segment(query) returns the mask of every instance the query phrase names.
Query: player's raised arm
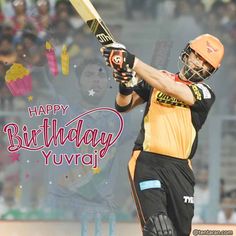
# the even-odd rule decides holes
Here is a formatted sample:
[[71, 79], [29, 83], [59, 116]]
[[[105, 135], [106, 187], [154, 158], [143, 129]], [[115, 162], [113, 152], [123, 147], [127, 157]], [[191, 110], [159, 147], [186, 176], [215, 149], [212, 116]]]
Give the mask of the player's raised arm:
[[[167, 74], [163, 73], [163, 72], [152, 67], [142, 61], [124, 49], [120, 49], [109, 47], [104, 50], [104, 54], [107, 58], [107, 64], [117, 70], [127, 70], [127, 64], [129, 68], [131, 68], [141, 77], [152, 87], [157, 89], [164, 93], [169, 94], [167, 95], [173, 96], [191, 106], [194, 102], [194, 97], [190, 89], [185, 84], [181, 84], [176, 82]], [[127, 97], [125, 101], [128, 101]], [[131, 96], [130, 95], [129, 100], [130, 100]]]
[[137, 60], [136, 65], [134, 69], [145, 81], [153, 87], [170, 96], [172, 96], [188, 105], [193, 105], [195, 101], [193, 94], [190, 89], [187, 85], [174, 80], [172, 76], [168, 74], [154, 68], [145, 63], [139, 59], [134, 59]]
[[150, 85], [158, 90], [183, 102], [188, 105], [193, 105], [195, 102], [195, 97], [188, 85], [192, 83], [196, 83], [201, 82], [213, 74], [219, 67], [224, 53], [223, 46], [219, 40], [213, 36], [206, 34], [191, 41], [183, 51], [181, 55], [181, 59], [183, 66], [180, 70], [178, 76], [180, 80], [173, 79], [170, 73], [163, 73], [163, 71], [156, 69], [139, 59], [125, 49], [121, 48], [107, 47], [102, 51], [108, 65], [117, 70], [127, 70], [127, 68], [131, 68], [144, 80]]

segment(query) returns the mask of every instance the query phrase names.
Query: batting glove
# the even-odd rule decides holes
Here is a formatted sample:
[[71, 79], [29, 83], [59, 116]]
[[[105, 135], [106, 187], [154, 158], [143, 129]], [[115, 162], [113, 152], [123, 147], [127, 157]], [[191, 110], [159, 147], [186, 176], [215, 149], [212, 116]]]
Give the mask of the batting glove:
[[114, 70], [113, 73], [113, 78], [118, 82], [126, 87], [133, 87], [137, 85], [138, 81], [138, 77], [137, 77], [135, 72], [130, 70], [128, 71], [120, 71]]
[[113, 68], [118, 71], [126, 71], [128, 68], [133, 69], [134, 66], [135, 56], [127, 51], [127, 50], [123, 48], [110, 47], [106, 47], [101, 50], [105, 59], [107, 65]]
[[120, 71], [114, 70], [113, 73], [113, 78], [118, 82], [123, 83], [127, 83], [132, 80], [133, 76], [133, 72], [131, 71]]

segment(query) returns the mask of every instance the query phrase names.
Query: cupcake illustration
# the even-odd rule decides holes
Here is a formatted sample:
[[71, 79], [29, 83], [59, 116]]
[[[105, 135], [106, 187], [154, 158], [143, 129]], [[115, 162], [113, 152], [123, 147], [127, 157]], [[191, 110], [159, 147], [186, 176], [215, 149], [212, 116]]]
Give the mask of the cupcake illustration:
[[22, 65], [17, 63], [14, 63], [6, 73], [5, 79], [7, 86], [14, 97], [15, 96], [24, 96], [29, 94], [32, 90], [32, 78], [30, 74], [30, 71]]

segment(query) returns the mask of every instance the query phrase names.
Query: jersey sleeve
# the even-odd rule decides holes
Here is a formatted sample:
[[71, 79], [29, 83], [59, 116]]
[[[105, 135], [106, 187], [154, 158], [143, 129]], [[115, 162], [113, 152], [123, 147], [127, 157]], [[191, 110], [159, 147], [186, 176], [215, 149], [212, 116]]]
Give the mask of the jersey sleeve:
[[140, 82], [135, 86], [134, 87], [134, 91], [145, 101], [143, 102], [147, 102], [149, 99], [151, 90], [151, 86], [143, 80]]
[[191, 84], [193, 85], [188, 85], [191, 90], [196, 101], [195, 102], [192, 107], [192, 108], [201, 112], [205, 112], [208, 113], [215, 100], [215, 95], [209, 86], [205, 84]]

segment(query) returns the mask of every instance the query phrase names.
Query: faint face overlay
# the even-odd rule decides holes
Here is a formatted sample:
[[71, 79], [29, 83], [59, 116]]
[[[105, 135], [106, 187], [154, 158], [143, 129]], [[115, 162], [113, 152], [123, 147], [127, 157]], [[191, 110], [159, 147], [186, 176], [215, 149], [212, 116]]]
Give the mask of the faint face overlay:
[[38, 0], [37, 3], [37, 8], [39, 12], [39, 13], [44, 14], [48, 13], [49, 11], [49, 4], [48, 0]]
[[26, 9], [26, 4], [25, 0], [13, 0], [12, 3], [13, 6], [17, 14], [18, 13], [25, 13]]
[[99, 102], [104, 96], [106, 92], [108, 85], [108, 78], [107, 72], [104, 66], [94, 63], [90, 63], [92, 64], [87, 64], [83, 67], [83, 71], [81, 71], [79, 80], [79, 84], [82, 95], [86, 98], [92, 103], [95, 104]]

